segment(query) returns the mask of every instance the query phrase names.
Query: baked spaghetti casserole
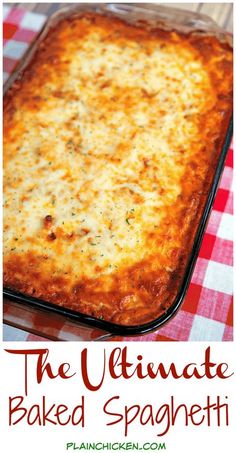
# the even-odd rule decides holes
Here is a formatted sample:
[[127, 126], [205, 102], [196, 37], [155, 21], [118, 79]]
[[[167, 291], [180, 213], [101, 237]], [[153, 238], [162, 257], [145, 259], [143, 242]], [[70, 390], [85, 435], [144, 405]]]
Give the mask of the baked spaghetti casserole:
[[166, 311], [174, 301], [183, 278], [199, 223], [212, 182], [231, 114], [232, 106], [232, 49], [212, 36], [148, 28], [144, 25], [136, 26], [116, 18], [96, 13], [86, 13], [62, 19], [58, 25], [50, 30], [39, 46], [32, 60], [21, 76], [7, 92], [4, 101], [4, 285], [8, 288], [102, 319], [121, 325], [137, 325], [152, 321]]

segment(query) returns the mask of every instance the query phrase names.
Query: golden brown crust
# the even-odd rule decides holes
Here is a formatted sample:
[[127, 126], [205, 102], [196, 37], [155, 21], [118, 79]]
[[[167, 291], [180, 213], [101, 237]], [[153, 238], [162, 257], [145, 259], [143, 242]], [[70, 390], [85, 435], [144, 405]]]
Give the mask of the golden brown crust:
[[[117, 19], [91, 14], [86, 14], [80, 17], [62, 20], [58, 27], [49, 31], [22, 78], [13, 85], [4, 98], [4, 132], [5, 188], [7, 199], [5, 207], [5, 235], [4, 284], [10, 288], [84, 313], [120, 324], [134, 325], [152, 321], [165, 311], [174, 301], [183, 278], [197, 229], [211, 185], [232, 111], [232, 50], [213, 37], [157, 30], [150, 31], [127, 24]], [[168, 165], [147, 154], [138, 155], [139, 162], [137, 179], [132, 172], [132, 187], [123, 187], [114, 192], [114, 197], [128, 202], [131, 198], [136, 210], [129, 207], [125, 220], [127, 229], [137, 240], [132, 248], [120, 232], [121, 244], [112, 242], [115, 251], [110, 253], [112, 233], [103, 248], [100, 239], [94, 244], [94, 237], [99, 239], [100, 234], [90, 235], [94, 225], [82, 225], [80, 220], [69, 229], [59, 222], [60, 213], [54, 209], [56, 195], [50, 192], [50, 202], [37, 214], [37, 198], [32, 199], [31, 193], [39, 189], [35, 181], [24, 190], [24, 182], [31, 170], [26, 168], [25, 157], [33, 165], [38, 165], [43, 173], [47, 161], [55, 173], [64, 168], [64, 173], [60, 180], [67, 184], [76, 184], [73, 165], [67, 165], [67, 159], [60, 165], [56, 151], [62, 144], [54, 141], [54, 137], [44, 140], [48, 131], [52, 135], [56, 129], [51, 112], [80, 102], [80, 94], [69, 85], [68, 68], [73, 72], [76, 49], [82, 52], [85, 62], [91, 49], [82, 47], [86, 41], [93, 46], [93, 40], [85, 41], [90, 32], [99, 34], [100, 58], [105, 47], [112, 44], [137, 58], [135, 52], [144, 52], [145, 58], [152, 57], [157, 47], [159, 52], [176, 52], [181, 61], [198, 66], [202, 82], [196, 85], [207, 101], [193, 97], [193, 111], [191, 104], [184, 112], [190, 138], [176, 144], [176, 131], [170, 130], [168, 137], [169, 150], [174, 150], [173, 167], [168, 169]], [[151, 90], [131, 82], [122, 88], [114, 84], [115, 65], [110, 71], [110, 77], [102, 75], [94, 66], [94, 81], [97, 91], [92, 91], [91, 74], [80, 76], [80, 89], [88, 98], [88, 109], [92, 98], [95, 111], [101, 110], [99, 121], [107, 126], [108, 134], [113, 132], [108, 119], [117, 107], [117, 114], [123, 110], [129, 119], [138, 107], [135, 103], [141, 101], [145, 112], [151, 107], [161, 122], [171, 104], [164, 99], [158, 107], [156, 96], [163, 96], [163, 91]], [[96, 171], [107, 162], [112, 170], [116, 167], [126, 169], [129, 164], [119, 167], [131, 152], [130, 143], [143, 137], [135, 122], [130, 125], [128, 141], [117, 142], [115, 153], [96, 156], [97, 149], [89, 150], [87, 157], [77, 161], [85, 151], [83, 133], [78, 131], [78, 125], [82, 122], [83, 110], [81, 106], [79, 124], [77, 116], [64, 113], [65, 153], [73, 153], [74, 163], [82, 161], [88, 174], [93, 171], [94, 159], [98, 161]], [[151, 210], [157, 217], [152, 226], [142, 210], [145, 191], [151, 184], [157, 181], [161, 209], [155, 206]], [[76, 196], [81, 210], [90, 212], [92, 196], [100, 199], [99, 187], [89, 196], [88, 181], [84, 181]], [[28, 201], [34, 207], [37, 219], [37, 229], [32, 232], [30, 221], [23, 219], [18, 226], [11, 223], [12, 215], [18, 220], [21, 210], [34, 221], [34, 210], [27, 212]], [[97, 262], [90, 264], [96, 254], [91, 254], [89, 247], [98, 245], [104, 251]], [[113, 233], [115, 217], [102, 217], [107, 232]], [[151, 132], [156, 128], [155, 118], [151, 118], [148, 110], [148, 126]], [[180, 191], [176, 191], [168, 179], [174, 176]], [[168, 84], [171, 94], [175, 81], [174, 72]], [[32, 149], [28, 149], [22, 137], [33, 141]], [[14, 203], [14, 194], [21, 192], [16, 209]], [[77, 250], [86, 241], [86, 259], [83, 249]], [[35, 138], [39, 130], [42, 138], [39, 144]], [[12, 174], [12, 169], [19, 169], [19, 176]], [[115, 265], [118, 252], [121, 260]], [[144, 192], [133, 189], [139, 185]], [[65, 259], [67, 249], [71, 259]], [[133, 251], [137, 246], [137, 260]], [[164, 183], [162, 171], [167, 176]], [[19, 229], [19, 239], [14, 233]], [[155, 167], [149, 166], [153, 160]], [[19, 162], [15, 157], [18, 152]], [[177, 100], [179, 95], [177, 83]], [[184, 130], [182, 122], [179, 127]]]

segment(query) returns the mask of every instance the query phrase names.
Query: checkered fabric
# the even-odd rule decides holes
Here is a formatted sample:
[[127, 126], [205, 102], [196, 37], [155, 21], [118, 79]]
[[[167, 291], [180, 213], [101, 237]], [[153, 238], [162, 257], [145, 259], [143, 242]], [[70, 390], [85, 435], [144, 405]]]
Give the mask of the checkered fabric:
[[[233, 149], [231, 144], [221, 181], [213, 207], [189, 289], [182, 306], [175, 317], [167, 324], [156, 332], [141, 337], [129, 338], [112, 337], [112, 340], [127, 341], [233, 341], [233, 302], [232, 298], [233, 290], [233, 197], [232, 189], [233, 157]], [[41, 28], [45, 21], [45, 16], [5, 6], [3, 10], [4, 24], [3, 31], [4, 43], [3, 54], [4, 80], [6, 80], [13, 69]], [[23, 340], [40, 341], [42, 338], [8, 326], [4, 326], [4, 340]], [[59, 330], [63, 330], [62, 324]]]

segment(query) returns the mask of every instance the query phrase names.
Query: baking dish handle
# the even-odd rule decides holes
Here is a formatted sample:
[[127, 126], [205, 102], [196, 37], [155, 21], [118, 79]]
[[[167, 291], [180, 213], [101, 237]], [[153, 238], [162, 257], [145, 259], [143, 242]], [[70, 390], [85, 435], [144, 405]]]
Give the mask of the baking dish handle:
[[113, 334], [106, 331], [79, 323], [78, 322], [74, 323], [67, 318], [58, 314], [52, 313], [48, 311], [34, 308], [25, 304], [20, 304], [8, 299], [4, 297], [3, 304], [3, 320], [5, 324], [45, 338], [45, 341], [49, 340], [54, 341], [104, 341], [108, 340], [114, 336]]

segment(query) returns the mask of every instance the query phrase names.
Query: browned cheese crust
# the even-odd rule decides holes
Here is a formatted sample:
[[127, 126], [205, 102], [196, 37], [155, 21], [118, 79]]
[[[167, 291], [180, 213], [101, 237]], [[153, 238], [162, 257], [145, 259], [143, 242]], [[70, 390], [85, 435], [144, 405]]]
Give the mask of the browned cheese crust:
[[212, 181], [232, 111], [232, 52], [230, 46], [221, 43], [214, 37], [140, 28], [111, 17], [89, 13], [63, 20], [47, 34], [21, 79], [15, 82], [4, 98], [4, 283], [7, 287], [95, 317], [123, 325], [136, 325], [152, 321], [166, 311], [176, 298], [192, 250], [194, 238]]

